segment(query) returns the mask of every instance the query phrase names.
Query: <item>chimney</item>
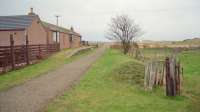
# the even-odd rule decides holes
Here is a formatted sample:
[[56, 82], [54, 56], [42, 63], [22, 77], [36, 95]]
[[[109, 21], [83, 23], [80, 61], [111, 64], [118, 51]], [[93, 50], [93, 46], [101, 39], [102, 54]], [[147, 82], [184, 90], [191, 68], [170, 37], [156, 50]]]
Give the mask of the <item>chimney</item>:
[[32, 14], [33, 12], [33, 8], [31, 6], [30, 11]]
[[33, 12], [33, 8], [31, 6], [30, 11], [28, 14], [29, 15], [37, 15]]
[[70, 31], [74, 31], [74, 28], [73, 27], [69, 28], [72, 30]]

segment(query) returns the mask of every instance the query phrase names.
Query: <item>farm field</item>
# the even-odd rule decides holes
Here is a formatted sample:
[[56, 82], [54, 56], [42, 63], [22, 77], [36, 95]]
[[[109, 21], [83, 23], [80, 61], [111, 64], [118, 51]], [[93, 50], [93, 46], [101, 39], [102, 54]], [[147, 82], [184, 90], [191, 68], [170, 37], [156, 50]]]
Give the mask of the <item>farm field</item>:
[[146, 49], [141, 49], [141, 51], [144, 56], [145, 60], [157, 58], [164, 59], [165, 57], [170, 55], [173, 51], [173, 49], [169, 48], [144, 48]]
[[14, 86], [24, 83], [24, 82], [37, 77], [48, 72], [50, 72], [56, 69], [64, 64], [66, 64], [72, 62], [72, 61], [82, 57], [94, 51], [94, 49], [90, 50], [83, 50], [75, 54], [71, 57], [67, 57], [66, 54], [66, 52], [69, 52], [73, 50], [74, 49], [66, 49], [60, 52], [56, 53], [48, 58], [36, 64], [30, 65], [24, 68], [17, 70], [6, 73], [1, 75], [0, 78], [0, 91], [2, 91], [6, 89], [8, 89]]
[[[102, 58], [97, 61], [86, 74], [80, 82], [80, 83], [74, 86], [71, 90], [67, 92], [62, 96], [54, 100], [54, 102], [47, 106], [46, 111], [51, 112], [109, 112], [199, 112], [200, 108], [200, 86], [199, 82], [200, 78], [200, 50], [190, 51], [185, 51], [180, 54], [179, 57], [181, 61], [184, 68], [184, 80], [182, 92], [181, 96], [175, 97], [166, 97], [163, 88], [158, 87], [151, 92], [146, 92], [143, 87], [144, 67], [144, 63], [122, 54], [116, 50], [108, 49]], [[145, 53], [143, 54], [146, 56], [154, 55], [153, 51], [159, 52], [159, 49], [144, 49]]]

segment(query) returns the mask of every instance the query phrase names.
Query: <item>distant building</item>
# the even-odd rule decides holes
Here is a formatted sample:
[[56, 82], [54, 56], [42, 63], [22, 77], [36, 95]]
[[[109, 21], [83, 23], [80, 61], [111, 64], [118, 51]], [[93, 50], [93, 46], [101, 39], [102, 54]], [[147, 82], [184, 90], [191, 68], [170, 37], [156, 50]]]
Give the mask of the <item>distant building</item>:
[[45, 22], [41, 21], [39, 17], [39, 16], [34, 13], [32, 8], [31, 7], [31, 12], [27, 15], [6, 16], [0, 16], [0, 46], [6, 46], [10, 45], [10, 35], [13, 34], [14, 36], [14, 44], [17, 45], [24, 45], [26, 41], [26, 35], [28, 36], [28, 40], [30, 45], [39, 44], [52, 44], [57, 43], [59, 44], [61, 49], [73, 47], [80, 47], [81, 41], [81, 36], [80, 34], [75, 32], [72, 27], [70, 30], [62, 27]]

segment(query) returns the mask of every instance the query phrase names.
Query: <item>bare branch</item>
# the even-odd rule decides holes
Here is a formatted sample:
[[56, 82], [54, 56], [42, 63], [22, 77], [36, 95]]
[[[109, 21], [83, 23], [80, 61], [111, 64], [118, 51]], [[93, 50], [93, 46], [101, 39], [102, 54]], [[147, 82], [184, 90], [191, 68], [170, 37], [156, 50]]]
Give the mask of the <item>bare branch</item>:
[[120, 16], [116, 16], [116, 17], [111, 19], [111, 24], [110, 22], [109, 27], [106, 38], [110, 40], [120, 41], [123, 47], [124, 53], [124, 54], [128, 53], [129, 50], [131, 46], [130, 44], [135, 41], [136, 37], [140, 36], [141, 34], [141, 30], [139, 26], [140, 25], [135, 24], [134, 20], [133, 20], [126, 15], [122, 15]]

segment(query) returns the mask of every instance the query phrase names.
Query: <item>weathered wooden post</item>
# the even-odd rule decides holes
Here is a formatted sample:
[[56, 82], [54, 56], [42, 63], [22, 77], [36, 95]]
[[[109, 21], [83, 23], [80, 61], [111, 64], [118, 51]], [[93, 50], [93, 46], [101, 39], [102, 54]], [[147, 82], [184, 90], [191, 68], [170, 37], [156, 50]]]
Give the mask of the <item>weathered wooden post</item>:
[[176, 60], [173, 56], [170, 61], [170, 84], [171, 92], [171, 96], [176, 96]]
[[145, 64], [145, 70], [144, 85], [146, 90], [152, 90], [155, 85], [165, 85], [166, 87], [166, 95], [169, 96], [173, 96], [180, 95], [181, 81], [180, 77], [181, 73], [180, 61], [178, 63], [176, 57], [166, 57], [165, 61], [157, 61], [154, 60], [149, 62]]
[[173, 96], [180, 95], [180, 82], [181, 84], [180, 75], [180, 62], [177, 62], [177, 61], [175, 57], [170, 57], [172, 58], [167, 57], [166, 60], [165, 64], [166, 70], [166, 92], [167, 96]]
[[29, 65], [30, 64], [29, 57], [29, 44], [28, 35], [26, 35], [26, 64]]
[[15, 58], [14, 47], [14, 43], [13, 34], [11, 34], [10, 37], [10, 54], [11, 60], [11, 64], [13, 71], [15, 68]]
[[175, 70], [176, 70], [175, 66], [176, 62], [176, 60], [172, 58], [167, 57], [166, 60], [166, 92], [167, 96], [175, 96], [176, 94], [176, 87], [175, 89], [176, 85], [176, 81], [175, 80], [176, 74]]
[[179, 95], [180, 95], [180, 62], [178, 62], [176, 66], [176, 94]]
[[166, 71], [166, 95], [169, 96], [170, 96], [170, 91], [171, 93], [170, 86], [170, 82], [169, 84], [170, 80], [170, 68], [169, 57], [166, 57], [165, 63]]

